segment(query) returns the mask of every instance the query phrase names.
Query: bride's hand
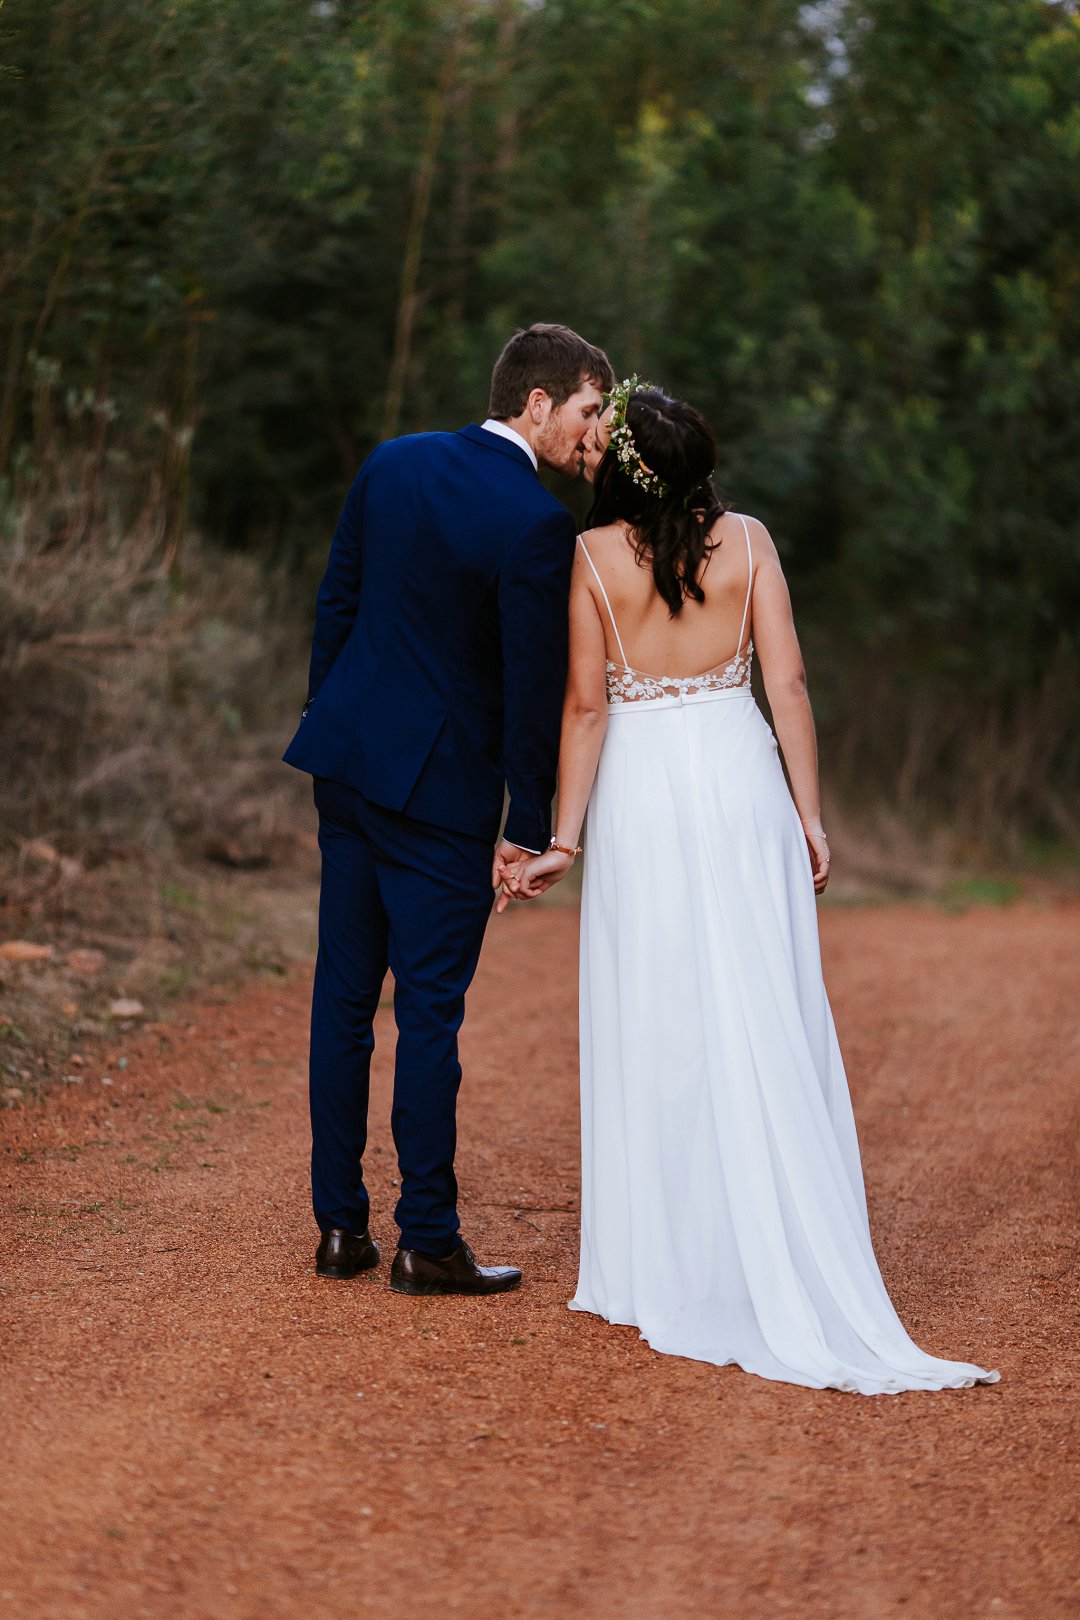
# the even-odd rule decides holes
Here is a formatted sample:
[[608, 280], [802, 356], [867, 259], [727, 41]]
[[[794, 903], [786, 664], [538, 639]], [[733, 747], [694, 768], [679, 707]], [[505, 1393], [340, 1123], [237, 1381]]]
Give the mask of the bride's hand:
[[804, 825], [803, 829], [807, 844], [813, 876], [815, 894], [820, 895], [827, 885], [830, 873], [830, 854], [827, 836], [818, 824], [814, 826]]
[[575, 858], [553, 850], [538, 856], [518, 862], [504, 869], [503, 889], [496, 904], [496, 913], [501, 915], [512, 899], [525, 900], [535, 898], [559, 881], [569, 872]]

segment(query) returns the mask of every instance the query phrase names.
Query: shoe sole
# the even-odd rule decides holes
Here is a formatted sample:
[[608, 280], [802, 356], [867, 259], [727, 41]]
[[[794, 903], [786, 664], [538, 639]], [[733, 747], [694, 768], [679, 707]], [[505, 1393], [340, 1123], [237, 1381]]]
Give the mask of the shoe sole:
[[440, 1285], [427, 1285], [390, 1278], [390, 1291], [405, 1295], [429, 1297], [451, 1296], [466, 1297], [488, 1297], [492, 1295], [516, 1290], [521, 1286], [522, 1278], [492, 1288], [478, 1289], [445, 1287]]
[[317, 1262], [316, 1267], [317, 1276], [338, 1280], [349, 1280], [357, 1276], [370, 1272], [378, 1266], [381, 1257], [377, 1251], [375, 1258], [366, 1264], [353, 1267], [328, 1266]]

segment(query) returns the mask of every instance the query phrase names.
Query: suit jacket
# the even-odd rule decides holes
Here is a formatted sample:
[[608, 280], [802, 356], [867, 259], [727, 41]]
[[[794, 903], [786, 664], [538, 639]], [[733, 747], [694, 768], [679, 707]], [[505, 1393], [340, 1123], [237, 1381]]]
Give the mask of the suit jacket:
[[369, 454], [347, 496], [318, 595], [307, 704], [284, 759], [301, 770], [349, 784], [374, 803], [454, 831], [496, 840], [507, 786], [511, 797], [503, 836], [520, 846], [543, 850], [549, 839], [568, 651], [568, 598], [576, 528], [568, 511], [543, 487], [524, 449], [475, 425], [454, 433], [430, 433], [389, 440]]

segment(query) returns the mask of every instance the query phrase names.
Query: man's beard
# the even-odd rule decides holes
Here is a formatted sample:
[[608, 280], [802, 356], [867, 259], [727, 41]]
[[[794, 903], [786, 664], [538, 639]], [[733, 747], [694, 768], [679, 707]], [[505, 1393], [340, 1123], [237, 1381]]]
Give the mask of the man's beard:
[[534, 446], [538, 459], [547, 466], [571, 478], [579, 476], [583, 468], [584, 452], [580, 446], [575, 446], [569, 451], [559, 449], [559, 430], [549, 422], [547, 429], [536, 441]]

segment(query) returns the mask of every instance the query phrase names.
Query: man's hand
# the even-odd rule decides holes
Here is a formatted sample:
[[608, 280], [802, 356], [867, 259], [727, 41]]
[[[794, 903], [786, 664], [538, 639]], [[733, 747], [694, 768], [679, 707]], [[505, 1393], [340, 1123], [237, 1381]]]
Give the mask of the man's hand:
[[507, 870], [512, 867], [519, 866], [531, 858], [529, 853], [503, 839], [499, 844], [495, 852], [492, 871], [492, 886], [497, 892], [504, 883]]
[[508, 863], [503, 870], [503, 887], [496, 906], [496, 913], [501, 914], [512, 900], [533, 900], [567, 875], [573, 864], [574, 857], [552, 850], [538, 856], [524, 857], [516, 863]]

